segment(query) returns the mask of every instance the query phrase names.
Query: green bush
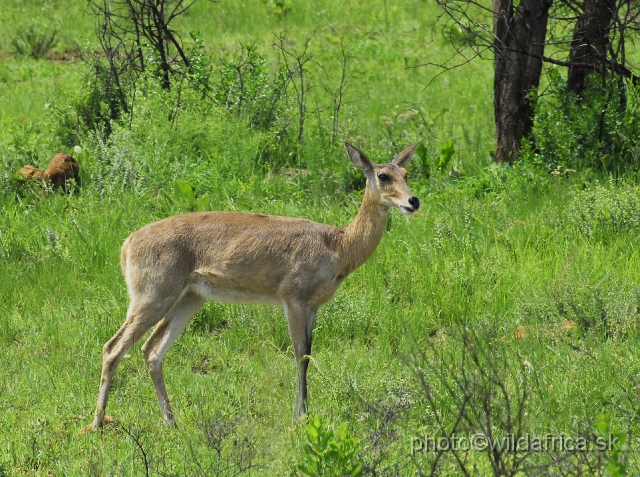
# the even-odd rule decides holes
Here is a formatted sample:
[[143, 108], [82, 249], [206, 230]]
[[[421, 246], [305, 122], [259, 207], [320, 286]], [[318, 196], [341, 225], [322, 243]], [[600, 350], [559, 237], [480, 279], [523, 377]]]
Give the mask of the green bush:
[[347, 476], [356, 477], [362, 474], [363, 466], [356, 460], [359, 449], [359, 439], [349, 435], [346, 423], [336, 426], [332, 426], [330, 420], [323, 421], [320, 416], [310, 416], [306, 429], [306, 437], [307, 441], [303, 455], [303, 462], [298, 465], [298, 470], [305, 475], [312, 477], [328, 477], [332, 476], [339, 477]]
[[620, 82], [612, 81], [603, 86], [595, 76], [591, 76], [587, 87], [580, 98], [566, 91], [566, 84], [556, 69], [549, 72], [550, 83], [548, 96], [539, 98], [536, 105], [535, 122], [530, 143], [524, 145], [522, 156], [522, 160], [544, 166], [547, 170], [564, 172], [568, 169], [583, 170], [590, 169], [594, 171], [619, 174], [630, 171], [637, 171], [640, 164], [640, 139], [638, 124], [640, 118], [638, 110], [640, 99], [637, 88], [624, 85]]
[[129, 81], [123, 76], [115, 78], [105, 59], [94, 55], [87, 63], [87, 69], [84, 74], [85, 84], [65, 108], [52, 101], [50, 109], [54, 126], [54, 134], [62, 145], [66, 147], [72, 147], [81, 143], [83, 138], [89, 133], [97, 133], [106, 138], [110, 136], [113, 130], [114, 124], [130, 108], [124, 95], [129, 88]]
[[241, 117], [249, 119], [251, 126], [266, 130], [274, 126], [280, 120], [286, 106], [285, 97], [288, 78], [284, 69], [280, 69], [274, 72], [270, 71], [265, 57], [259, 54], [256, 46], [250, 44], [242, 47], [240, 55], [233, 55], [221, 56], [219, 71], [220, 76], [216, 89], [215, 97], [219, 104]]
[[596, 185], [591, 188], [574, 193], [565, 210], [568, 225], [582, 235], [588, 238], [597, 238], [605, 240], [611, 240], [619, 233], [635, 231], [640, 224], [640, 196], [637, 186], [610, 186]]
[[291, 73], [286, 65], [282, 64], [276, 68], [270, 68], [265, 57], [259, 53], [256, 46], [250, 44], [242, 47], [241, 52], [237, 55], [220, 56], [219, 80], [216, 86], [215, 98], [219, 104], [242, 119], [248, 122], [251, 127], [264, 133], [259, 151], [254, 160], [269, 169], [290, 166], [300, 166], [292, 159], [296, 158], [296, 142], [290, 127], [295, 113], [293, 107], [289, 103], [287, 92], [292, 80]]
[[198, 34], [192, 32], [191, 36], [193, 43], [187, 47], [185, 52], [190, 62], [190, 66], [187, 72], [187, 77], [193, 86], [201, 91], [203, 99], [207, 97], [214, 89], [212, 77], [214, 73], [209, 56], [206, 54], [203, 41]]
[[[252, 160], [259, 149], [262, 133], [247, 129], [246, 123], [228, 112], [202, 101], [201, 92], [190, 87], [180, 91], [176, 87], [170, 92], [163, 91], [159, 84], [148, 83], [140, 93], [133, 107], [131, 120], [112, 122], [112, 134], [108, 138], [98, 132], [92, 132], [83, 137], [82, 146], [87, 155], [82, 165], [87, 175], [86, 189], [103, 197], [117, 197], [124, 191], [130, 191], [137, 195], [148, 195], [164, 214], [208, 208], [210, 203], [199, 202], [197, 206], [181, 192], [176, 195], [175, 180], [185, 181], [198, 197], [193, 200], [199, 200], [206, 194], [215, 202], [228, 199], [229, 189], [242, 188], [242, 181], [249, 181], [254, 171]], [[168, 111], [173, 111], [173, 120], [167, 120]], [[181, 103], [176, 107], [178, 95]]]
[[57, 37], [57, 30], [40, 29], [31, 24], [15, 38], [11, 40], [12, 45], [18, 54], [25, 56], [29, 56], [35, 59], [39, 59], [44, 58], [51, 49], [55, 47], [58, 42]]

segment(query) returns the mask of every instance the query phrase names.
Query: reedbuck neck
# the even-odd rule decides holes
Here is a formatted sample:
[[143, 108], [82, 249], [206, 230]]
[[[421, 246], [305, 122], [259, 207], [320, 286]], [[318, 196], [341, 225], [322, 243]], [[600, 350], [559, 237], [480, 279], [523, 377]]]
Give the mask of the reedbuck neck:
[[343, 231], [342, 242], [343, 246], [344, 274], [346, 276], [366, 262], [373, 255], [381, 240], [385, 229], [389, 208], [378, 204], [374, 200], [368, 183], [367, 183], [362, 201], [358, 213], [352, 222], [342, 229]]
[[103, 347], [103, 367], [93, 428], [101, 428], [106, 420], [105, 410], [113, 375], [123, 356], [155, 325], [142, 350], [156, 393], [165, 422], [173, 426], [174, 419], [164, 382], [162, 362], [168, 350], [206, 299], [236, 303], [263, 303], [283, 306], [286, 316], [298, 370], [294, 415], [298, 417], [306, 413], [308, 359], [311, 352], [312, 332], [318, 309], [332, 298], [344, 279], [371, 256], [382, 238], [389, 209], [395, 207], [408, 216], [418, 210], [420, 202], [407, 188], [405, 167], [418, 144], [411, 145], [388, 164], [373, 164], [360, 149], [344, 143], [351, 162], [365, 174], [367, 182], [361, 207], [353, 222], [342, 228], [301, 219], [229, 212], [212, 212], [177, 215], [148, 225], [131, 234], [121, 248], [121, 263], [130, 298], [126, 320], [118, 331]]

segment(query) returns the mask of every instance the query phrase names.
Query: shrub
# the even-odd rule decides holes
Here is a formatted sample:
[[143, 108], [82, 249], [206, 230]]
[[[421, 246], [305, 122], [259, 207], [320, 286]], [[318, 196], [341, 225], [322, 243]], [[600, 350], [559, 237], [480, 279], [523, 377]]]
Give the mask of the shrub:
[[617, 234], [636, 230], [640, 224], [640, 195], [637, 187], [621, 186], [616, 187], [597, 185], [592, 188], [576, 192], [566, 207], [566, 218], [568, 225], [582, 235], [588, 238], [598, 238], [606, 240], [613, 238]]
[[295, 113], [288, 102], [287, 90], [292, 81], [293, 72], [284, 64], [274, 69], [270, 68], [265, 57], [260, 54], [255, 45], [243, 46], [239, 55], [220, 56], [220, 77], [216, 87], [215, 99], [226, 109], [241, 118], [248, 121], [251, 127], [264, 133], [261, 146], [255, 161], [271, 169], [288, 166], [300, 166], [293, 160], [296, 156], [296, 141], [290, 129], [291, 123]]
[[32, 24], [11, 41], [12, 45], [18, 54], [31, 57], [35, 59], [39, 59], [44, 58], [51, 49], [55, 47], [58, 42], [57, 37], [57, 31], [53, 30], [49, 31], [40, 29]]
[[269, 71], [266, 59], [259, 54], [255, 45], [243, 46], [239, 55], [220, 56], [220, 77], [216, 89], [215, 97], [219, 104], [241, 117], [249, 118], [251, 126], [265, 130], [274, 126], [281, 117], [285, 106], [285, 95], [288, 78], [284, 69], [273, 72]]
[[591, 75], [589, 86], [580, 98], [566, 91], [565, 83], [556, 70], [551, 70], [549, 75], [550, 81], [550, 95], [546, 98], [539, 98], [537, 102], [534, 126], [530, 143], [523, 146], [522, 160], [545, 166], [546, 170], [563, 172], [568, 169], [584, 170], [591, 169], [595, 171], [613, 173], [623, 173], [627, 171], [636, 171], [640, 165], [640, 139], [638, 127], [639, 116], [638, 107], [640, 100], [637, 88], [612, 81], [604, 86], [597, 83], [597, 78]]
[[122, 82], [126, 79], [121, 76], [117, 82], [106, 61], [98, 56], [92, 56], [87, 63], [87, 70], [84, 75], [85, 83], [67, 107], [61, 107], [53, 100], [50, 109], [54, 125], [54, 134], [64, 147], [72, 147], [81, 143], [81, 138], [90, 132], [98, 133], [105, 138], [111, 135], [114, 126], [113, 123], [129, 110], [126, 100]]
[[187, 47], [185, 51], [190, 63], [186, 75], [191, 84], [197, 89], [201, 91], [203, 99], [214, 90], [212, 75], [213, 77], [213, 68], [210, 59], [205, 51], [203, 42], [198, 34], [192, 32], [190, 35], [193, 41], [193, 43]]
[[362, 466], [357, 459], [359, 448], [359, 439], [350, 436], [345, 422], [337, 427], [331, 425], [329, 420], [324, 422], [318, 415], [310, 417], [306, 429], [306, 437], [307, 441], [303, 458], [303, 462], [298, 465], [298, 470], [309, 477], [332, 476], [340, 477], [345, 476], [357, 477], [362, 474]]

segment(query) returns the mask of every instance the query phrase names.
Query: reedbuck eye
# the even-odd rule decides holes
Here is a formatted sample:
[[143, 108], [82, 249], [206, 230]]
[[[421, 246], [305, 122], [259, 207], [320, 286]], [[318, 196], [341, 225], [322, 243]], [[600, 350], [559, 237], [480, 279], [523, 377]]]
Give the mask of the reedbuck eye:
[[385, 173], [382, 173], [378, 174], [378, 179], [382, 182], [388, 182], [391, 180], [389, 175]]

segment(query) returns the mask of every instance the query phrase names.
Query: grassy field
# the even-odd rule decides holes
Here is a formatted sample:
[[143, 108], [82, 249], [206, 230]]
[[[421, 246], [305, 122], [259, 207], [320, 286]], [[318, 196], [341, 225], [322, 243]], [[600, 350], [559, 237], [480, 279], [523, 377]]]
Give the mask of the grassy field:
[[[0, 149], [3, 159], [0, 192], [0, 475], [298, 475], [315, 462], [318, 475], [341, 475], [362, 465], [362, 475], [459, 475], [463, 466], [471, 475], [499, 475], [496, 465], [506, 468], [504, 475], [614, 475], [637, 474], [640, 351], [637, 326], [640, 311], [639, 190], [633, 179], [616, 181], [584, 171], [552, 175], [523, 164], [514, 168], [492, 165], [493, 132], [491, 62], [477, 62], [428, 83], [438, 69], [412, 65], [445, 60], [451, 52], [433, 1], [334, 2], [260, 1], [197, 3], [176, 28], [187, 38], [190, 31], [199, 32], [217, 73], [218, 56], [238, 54], [242, 45], [254, 44], [271, 65], [275, 64], [274, 33], [284, 32], [298, 44], [311, 36], [309, 130], [293, 165], [268, 168], [256, 160], [267, 135], [223, 108], [203, 105], [197, 93], [184, 91], [177, 121], [166, 120], [177, 96], [150, 87], [130, 120], [115, 126], [109, 141], [87, 136], [80, 139], [83, 188], [69, 196], [20, 182], [14, 174], [24, 163], [45, 167], [54, 153], [74, 150], [55, 135], [56, 112], [74, 103], [86, 82], [87, 66], [83, 61], [35, 60], [13, 53], [12, 40], [30, 25], [58, 30], [57, 54], [97, 48], [95, 21], [82, 0], [11, 0], [0, 5]], [[335, 87], [341, 43], [348, 55], [351, 78], [340, 120], [339, 137], [367, 151], [375, 162], [387, 162], [403, 147], [422, 138], [425, 147], [409, 168], [409, 187], [424, 205], [410, 220], [393, 210], [382, 243], [372, 258], [345, 281], [333, 300], [321, 309], [316, 325], [309, 381], [311, 424], [292, 421], [296, 368], [286, 324], [280, 308], [208, 303], [169, 352], [163, 368], [178, 426], [165, 430], [139, 345], [123, 360], [116, 374], [107, 412], [116, 420], [101, 432], [82, 432], [92, 419], [100, 376], [102, 347], [124, 320], [128, 299], [119, 264], [120, 245], [129, 234], [149, 222], [195, 207], [175, 190], [176, 180], [185, 181], [211, 210], [239, 210], [300, 217], [345, 226], [357, 213], [362, 196], [343, 148], [330, 145], [327, 88]], [[451, 433], [469, 436], [492, 433], [498, 439], [515, 433], [583, 438], [591, 445], [596, 437], [614, 439], [620, 445], [604, 450], [547, 449], [543, 452], [463, 450], [457, 453], [415, 452], [419, 440]], [[456, 150], [446, 170], [425, 172], [425, 164], [435, 165], [450, 139]], [[335, 446], [333, 454], [317, 443], [314, 431]]]

